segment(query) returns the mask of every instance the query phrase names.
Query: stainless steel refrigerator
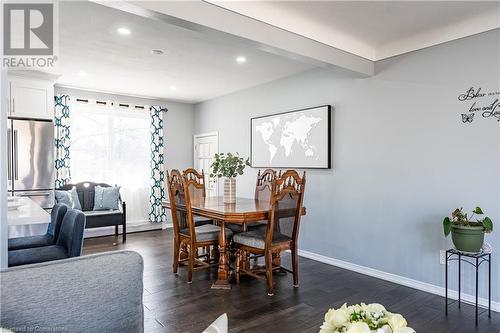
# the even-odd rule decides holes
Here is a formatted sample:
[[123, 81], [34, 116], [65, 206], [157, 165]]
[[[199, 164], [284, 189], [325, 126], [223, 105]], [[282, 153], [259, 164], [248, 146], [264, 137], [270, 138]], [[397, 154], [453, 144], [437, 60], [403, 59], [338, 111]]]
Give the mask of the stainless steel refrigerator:
[[29, 197], [44, 208], [52, 208], [54, 201], [54, 127], [51, 121], [14, 119], [8, 119], [8, 187], [9, 195], [22, 196]]

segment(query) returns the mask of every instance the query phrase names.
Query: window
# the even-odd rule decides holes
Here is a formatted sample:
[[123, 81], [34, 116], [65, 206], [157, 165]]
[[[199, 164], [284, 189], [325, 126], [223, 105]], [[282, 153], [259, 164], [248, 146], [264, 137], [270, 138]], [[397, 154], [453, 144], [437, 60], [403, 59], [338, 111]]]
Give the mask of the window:
[[123, 200], [127, 202], [127, 222], [143, 222], [148, 220], [149, 206], [150, 172], [150, 118], [147, 110], [126, 110], [96, 105], [90, 102], [86, 104], [75, 102], [71, 107], [71, 174], [72, 182], [91, 181], [121, 186], [120, 192]]

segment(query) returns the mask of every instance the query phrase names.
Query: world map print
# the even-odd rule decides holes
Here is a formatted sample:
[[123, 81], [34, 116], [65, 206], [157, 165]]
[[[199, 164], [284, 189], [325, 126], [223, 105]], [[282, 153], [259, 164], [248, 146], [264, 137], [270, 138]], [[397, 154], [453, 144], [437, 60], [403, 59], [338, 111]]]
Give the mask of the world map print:
[[252, 119], [252, 165], [258, 167], [328, 167], [328, 154], [329, 106], [293, 112]]

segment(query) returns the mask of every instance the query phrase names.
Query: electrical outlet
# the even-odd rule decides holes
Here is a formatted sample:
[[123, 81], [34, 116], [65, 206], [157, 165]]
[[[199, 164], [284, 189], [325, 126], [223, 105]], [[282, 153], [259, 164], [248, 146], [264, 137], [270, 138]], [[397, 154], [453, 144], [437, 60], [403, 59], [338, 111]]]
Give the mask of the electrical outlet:
[[440, 250], [440, 254], [439, 261], [441, 265], [445, 265], [446, 255], [446, 254], [445, 250]]

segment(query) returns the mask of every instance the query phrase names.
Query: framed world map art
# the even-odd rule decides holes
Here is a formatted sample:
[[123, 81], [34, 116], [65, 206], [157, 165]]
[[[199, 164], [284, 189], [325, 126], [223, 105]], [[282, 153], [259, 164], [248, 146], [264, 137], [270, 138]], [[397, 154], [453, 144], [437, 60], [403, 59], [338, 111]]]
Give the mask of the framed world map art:
[[326, 169], [331, 168], [331, 105], [325, 105], [316, 107], [257, 117], [251, 119], [251, 161], [252, 167], [263, 168], [322, 168]]

